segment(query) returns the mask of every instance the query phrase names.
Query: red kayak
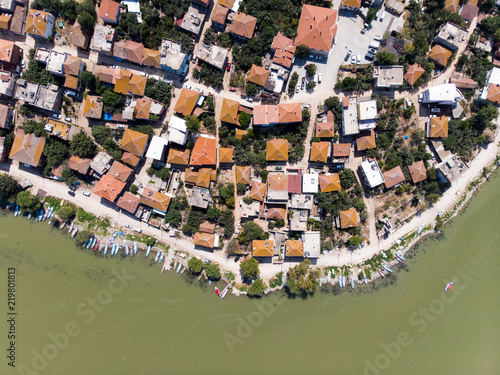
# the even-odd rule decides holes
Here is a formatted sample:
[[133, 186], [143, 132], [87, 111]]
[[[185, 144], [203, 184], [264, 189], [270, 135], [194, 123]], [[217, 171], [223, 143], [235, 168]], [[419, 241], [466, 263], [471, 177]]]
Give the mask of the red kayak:
[[445, 288], [445, 292], [446, 291], [450, 290], [453, 286], [455, 284], [452, 282], [451, 282], [447, 284]]
[[215, 291], [220, 298], [220, 292], [218, 288], [216, 287], [215, 286]]

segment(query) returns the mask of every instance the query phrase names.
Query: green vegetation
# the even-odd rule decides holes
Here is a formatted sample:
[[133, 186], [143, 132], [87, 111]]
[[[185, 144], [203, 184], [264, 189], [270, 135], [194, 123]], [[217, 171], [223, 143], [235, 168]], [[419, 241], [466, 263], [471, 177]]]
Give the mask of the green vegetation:
[[28, 211], [29, 212], [33, 212], [40, 209], [42, 205], [40, 201], [36, 196], [32, 194], [27, 190], [18, 193], [16, 198], [16, 202], [22, 210]]
[[196, 117], [192, 115], [187, 115], [186, 117], [185, 115], [186, 126], [188, 130], [192, 133], [195, 133], [199, 131], [200, 127], [200, 120]]
[[291, 295], [308, 294], [314, 293], [319, 287], [318, 280], [320, 276], [320, 270], [308, 269], [311, 264], [310, 259], [306, 259], [298, 265], [288, 270], [286, 286]]
[[106, 113], [118, 114], [122, 113], [122, 109], [124, 105], [125, 101], [125, 96], [124, 96], [109, 89], [105, 89], [102, 94], [103, 111]]
[[310, 50], [308, 46], [304, 44], [302, 44], [296, 47], [295, 56], [299, 58], [307, 58], [309, 54]]
[[224, 238], [229, 239], [227, 238], [231, 238], [234, 233], [235, 228], [234, 223], [235, 219], [232, 210], [228, 209], [225, 209], [221, 214], [219, 218], [219, 224], [224, 227]]
[[61, 13], [62, 18], [72, 24], [78, 19], [78, 21], [81, 26], [89, 31], [93, 30], [96, 20], [95, 6], [92, 0], [84, 0], [83, 2], [79, 3], [73, 0], [67, 0], [63, 1], [57, 0], [36, 0], [31, 3], [31, 8], [41, 10], [46, 10], [57, 17], [58, 14]]
[[76, 245], [79, 247], [83, 245], [84, 243], [88, 241], [90, 236], [91, 236], [90, 232], [86, 230], [83, 230], [78, 232], [75, 238]]
[[308, 64], [306, 70], [307, 75], [310, 76], [314, 76], [314, 75], [317, 71], [317, 65], [315, 64]]
[[47, 135], [46, 131], [44, 129], [45, 124], [42, 122], [37, 122], [33, 120], [25, 120], [22, 127], [21, 127], [25, 133], [30, 134], [28, 133], [33, 133], [38, 137], [42, 137]]
[[220, 269], [218, 265], [213, 263], [205, 263], [204, 267], [206, 272], [207, 277], [212, 280], [217, 280], [221, 278], [221, 276]]
[[226, 185], [219, 185], [219, 197], [221, 204], [225, 204], [229, 207], [234, 208], [234, 203], [235, 205], [234, 198], [235, 188], [234, 183], [230, 183]]
[[251, 243], [254, 240], [264, 240], [264, 231], [256, 222], [252, 221], [247, 221], [243, 226], [243, 231], [238, 235], [238, 239], [239, 243], [243, 245]]
[[358, 69], [356, 74], [356, 78], [348, 77], [338, 81], [335, 86], [335, 89], [348, 92], [355, 91], [363, 91], [370, 90], [372, 86], [373, 76], [372, 69], [372, 65], [367, 65], [369, 66]]
[[385, 51], [379, 51], [376, 55], [377, 60], [380, 65], [394, 65], [397, 61], [397, 56], [393, 53], [392, 53]]
[[297, 72], [294, 72], [291, 77], [289, 82], [288, 91], [288, 95], [291, 96], [295, 93], [296, 86], [298, 82], [299, 78], [299, 76]]
[[205, 211], [194, 207], [193, 206], [189, 212], [189, 213], [185, 224], [183, 225], [182, 230], [185, 233], [193, 233], [198, 231], [199, 229], [200, 224], [204, 222], [207, 218], [207, 215]]
[[168, 168], [164, 167], [163, 168], [149, 167], [146, 172], [150, 176], [155, 176], [159, 178], [163, 181], [168, 181], [168, 180], [170, 177], [170, 171]]
[[245, 86], [245, 91], [247, 95], [252, 97], [256, 95], [260, 92], [261, 88], [257, 85], [251, 82], [247, 82]]
[[202, 271], [203, 267], [203, 262], [199, 259], [195, 257], [191, 257], [188, 262], [188, 266], [192, 273], [197, 274], [198, 274]]
[[88, 222], [93, 221], [96, 217], [96, 216], [92, 214], [85, 211], [84, 209], [80, 208], [79, 207], [77, 214], [77, 220], [81, 222]]
[[259, 265], [256, 259], [252, 257], [249, 257], [240, 263], [240, 267], [243, 278], [247, 279], [251, 279], [256, 277], [260, 274]]
[[45, 155], [45, 159], [42, 161], [43, 169], [43, 174], [47, 176], [50, 174], [52, 168], [55, 168], [63, 164], [71, 155], [70, 150], [67, 143], [57, 138], [47, 137], [46, 144], [43, 150], [43, 155]]
[[59, 214], [60, 219], [66, 222], [70, 221], [74, 219], [76, 215], [76, 206], [72, 204], [66, 204], [58, 210], [57, 211], [58, 216]]
[[186, 197], [179, 197], [171, 201], [167, 214], [165, 216], [165, 222], [170, 224], [173, 227], [178, 228], [182, 222], [182, 213], [187, 207], [187, 201]]
[[0, 174], [0, 199], [4, 200], [5, 199], [9, 199], [13, 198], [18, 191], [19, 190], [19, 186], [16, 180], [8, 174], [4, 173]]
[[72, 155], [75, 155], [81, 158], [93, 158], [97, 153], [97, 148], [91, 137], [88, 136], [84, 133], [79, 133], [74, 136], [70, 142], [70, 148]]
[[116, 160], [120, 160], [122, 156], [123, 152], [120, 148], [119, 144], [115, 141], [120, 137], [122, 133], [121, 131], [113, 130], [109, 127], [98, 125], [94, 125], [92, 128], [92, 135], [97, 143], [103, 147], [106, 152], [110, 155]]
[[194, 78], [199, 79], [205, 83], [206, 85], [211, 86], [215, 88], [221, 88], [223, 83], [224, 73], [220, 70], [202, 61], [200, 65], [202, 69], [194, 68], [192, 73]]
[[145, 96], [147, 96], [162, 103], [167, 107], [169, 106], [171, 98], [171, 94], [172, 86], [166, 82], [157, 80], [156, 79], [148, 78], [145, 91]]
[[370, 7], [367, 14], [366, 21], [368, 23], [370, 23], [376, 19], [376, 15], [378, 10], [378, 8]]
[[283, 280], [282, 275], [283, 277], [283, 272], [279, 272], [279, 273], [275, 275], [274, 279], [271, 280], [270, 285], [271, 288], [274, 288], [278, 286], [282, 286], [283, 284]]
[[252, 116], [246, 112], [242, 111], [239, 115], [238, 120], [240, 124], [243, 129], [246, 129], [250, 123]]
[[264, 293], [264, 292], [267, 288], [266, 284], [259, 278], [254, 281], [250, 286], [247, 291], [249, 296], [254, 297], [261, 297]]

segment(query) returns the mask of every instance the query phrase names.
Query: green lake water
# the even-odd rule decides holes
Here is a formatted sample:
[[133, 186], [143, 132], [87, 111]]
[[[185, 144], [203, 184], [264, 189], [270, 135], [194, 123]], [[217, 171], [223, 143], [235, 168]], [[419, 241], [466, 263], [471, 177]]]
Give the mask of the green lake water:
[[[404, 267], [394, 277], [336, 295], [337, 289], [328, 288], [306, 299], [289, 299], [283, 293], [257, 300], [229, 296], [223, 301], [216, 297], [213, 287], [170, 271], [160, 275], [160, 267], [142, 254], [131, 258], [112, 258], [77, 248], [66, 232], [51, 228], [47, 225], [11, 215], [0, 218], [0, 271], [3, 284], [0, 288], [2, 353], [0, 374], [333, 374], [500, 374], [500, 368], [500, 225], [500, 178], [496, 175], [473, 199], [464, 213], [445, 229], [443, 239], [426, 239], [408, 255]], [[16, 269], [16, 368], [8, 366], [7, 281], [8, 267]], [[443, 289], [448, 281], [455, 281], [454, 289], [444, 294]]]

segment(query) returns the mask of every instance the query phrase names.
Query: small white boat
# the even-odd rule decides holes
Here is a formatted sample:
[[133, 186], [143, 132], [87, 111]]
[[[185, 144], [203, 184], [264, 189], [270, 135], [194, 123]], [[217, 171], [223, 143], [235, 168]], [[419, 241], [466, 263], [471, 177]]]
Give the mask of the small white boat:
[[365, 284], [367, 284], [367, 279], [364, 269], [363, 271], [363, 275], [364, 275], [363, 279]]
[[211, 279], [207, 280], [209, 281], [209, 286], [211, 286], [212, 280]]
[[164, 252], [161, 252], [159, 259], [160, 264], [163, 260], [164, 256]]
[[28, 218], [29, 219], [31, 219], [32, 215], [31, 211], [30, 213], [29, 211]]
[[331, 279], [331, 270], [329, 270], [327, 276], [327, 282], [329, 283]]
[[343, 276], [343, 287], [347, 286], [346, 285], [347, 277], [345, 276]]
[[108, 250], [109, 245], [107, 244], [106, 243], [104, 250], [104, 255], [106, 255]]
[[388, 272], [392, 273], [393, 271], [392, 269], [385, 265], [383, 265], [383, 269], [387, 271]]
[[67, 232], [71, 233], [72, 229], [73, 231], [74, 223], [71, 223], [70, 228], [69, 226], [69, 231]]
[[351, 273], [351, 288], [354, 289], [355, 281], [353, 276]]
[[127, 243], [125, 246], [125, 251], [126, 255], [129, 255], [129, 247]]
[[137, 254], [137, 244], [135, 241], [133, 247], [134, 254]]
[[182, 266], [182, 263], [180, 263], [176, 271], [176, 273], [180, 273], [179, 272]]
[[148, 257], [150, 253], [151, 249], [151, 245], [148, 245], [147, 252], [146, 253], [146, 257]]
[[419, 235], [421, 233], [424, 228], [424, 225], [423, 224], [418, 228], [417, 233]]
[[76, 227], [73, 231], [71, 235], [71, 238], [74, 238], [78, 232], [78, 227]]
[[224, 299], [227, 294], [228, 290], [228, 288], [226, 287], [223, 292], [222, 292], [220, 297], [222, 298], [220, 299]]
[[62, 222], [59, 229], [61, 230], [65, 228], [66, 224], [66, 222]]
[[161, 252], [157, 251], [156, 256], [154, 262], [155, 260], [155, 263], [158, 261], [160, 253]]

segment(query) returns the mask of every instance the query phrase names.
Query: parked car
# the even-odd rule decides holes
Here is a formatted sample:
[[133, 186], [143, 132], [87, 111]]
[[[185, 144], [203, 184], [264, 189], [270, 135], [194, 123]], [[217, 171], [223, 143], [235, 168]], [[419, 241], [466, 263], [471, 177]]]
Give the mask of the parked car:
[[365, 56], [365, 58], [369, 60], [373, 60], [375, 56], [376, 55], [371, 54], [373, 53], [367, 52]]
[[406, 105], [407, 107], [411, 107], [413, 103], [412, 102], [408, 97], [406, 100]]
[[142, 229], [136, 228], [134, 228], [135, 231], [139, 233], [142, 233]]
[[370, 53], [374, 55], [375, 55], [377, 54], [377, 50], [374, 48], [369, 48], [368, 51]]
[[201, 92], [199, 93], [204, 94], [204, 90], [199, 88], [196, 88], [196, 91]]
[[299, 93], [300, 89], [300, 88], [297, 84], [296, 89], [295, 91], [297, 92], [295, 93]]
[[322, 73], [319, 73], [318, 76], [318, 83], [321, 84], [322, 80]]
[[70, 190], [69, 192], [68, 190], [68, 194], [73, 197], [75, 196], [75, 192], [74, 192]]
[[361, 62], [361, 55], [358, 55], [357, 58], [356, 64], [359, 65]]
[[24, 70], [26, 67], [26, 63], [24, 59], [21, 61], [21, 65]]
[[192, 90], [193, 90], [193, 87], [191, 85], [187, 84], [186, 86], [185, 84], [185, 88]]
[[228, 73], [231, 69], [231, 62], [228, 62], [226, 67], [226, 71], [228, 71]]
[[418, 101], [421, 102], [422, 102], [423, 98], [423, 94], [421, 92], [418, 96]]
[[66, 117], [65, 120], [67, 122], [72, 122], [72, 119], [70, 117]]
[[436, 107], [432, 107], [434, 108], [430, 108], [430, 112], [435, 113], [440, 113], [441, 111], [441, 109]]
[[77, 188], [75, 186], [71, 185], [69, 185], [69, 189], [72, 191], [76, 191]]
[[54, 112], [53, 117], [57, 119], [61, 119], [61, 114], [57, 114], [55, 113]]
[[127, 228], [131, 228], [131, 225], [129, 224], [125, 224], [123, 225]]
[[90, 197], [90, 193], [87, 191], [82, 191], [82, 194], [88, 197], [89, 195]]
[[247, 95], [246, 100], [249, 102], [253, 102], [254, 100], [254, 98], [252, 97], [248, 97]]
[[353, 66], [356, 62], [356, 56], [353, 54], [351, 58], [351, 63]]

